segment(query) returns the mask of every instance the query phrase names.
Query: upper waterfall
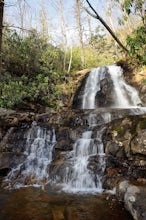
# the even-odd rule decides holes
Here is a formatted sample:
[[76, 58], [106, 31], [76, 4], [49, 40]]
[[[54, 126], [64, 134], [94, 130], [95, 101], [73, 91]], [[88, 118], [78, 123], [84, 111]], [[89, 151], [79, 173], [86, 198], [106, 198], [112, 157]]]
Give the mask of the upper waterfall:
[[89, 74], [86, 80], [85, 85], [83, 90], [76, 98], [80, 102], [79, 107], [81, 109], [94, 109], [98, 107], [127, 108], [137, 107], [142, 104], [137, 91], [137, 90], [131, 86], [126, 83], [123, 76], [123, 71], [121, 67], [116, 65], [113, 65], [109, 66], [105, 66], [97, 68], [94, 68]]

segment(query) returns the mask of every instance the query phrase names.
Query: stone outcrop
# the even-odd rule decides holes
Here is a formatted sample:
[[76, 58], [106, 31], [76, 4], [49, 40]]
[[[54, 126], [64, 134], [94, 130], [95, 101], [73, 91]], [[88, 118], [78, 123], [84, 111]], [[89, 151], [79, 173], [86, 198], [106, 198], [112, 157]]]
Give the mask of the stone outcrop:
[[146, 189], [145, 185], [138, 186], [128, 182], [127, 180], [121, 182], [120, 183], [117, 187], [117, 197], [123, 201], [124, 201], [125, 206], [127, 210], [131, 213], [134, 219], [135, 220], [145, 220], [146, 218]]
[[146, 106], [146, 83], [142, 83], [140, 86], [139, 91], [140, 97], [144, 106]]
[[96, 97], [96, 106], [101, 107], [110, 107], [113, 103], [114, 92], [113, 89], [113, 83], [110, 77], [110, 75], [107, 71], [105, 74], [105, 78], [104, 79], [100, 81], [100, 90], [97, 92]]
[[124, 202], [126, 208], [132, 215], [135, 220], [145, 220], [146, 218], [146, 166], [146, 116], [131, 116], [125, 118], [116, 120], [110, 123], [106, 131], [104, 139], [105, 143], [105, 149], [107, 160], [106, 162], [107, 164], [105, 175], [103, 179], [103, 183], [105, 188], [117, 188], [117, 193], [118, 198]]
[[72, 107], [75, 109], [80, 109], [82, 105], [82, 100], [84, 89], [86, 82], [87, 79], [89, 75], [89, 71], [83, 78], [83, 79], [80, 81], [79, 86], [76, 91], [73, 99]]

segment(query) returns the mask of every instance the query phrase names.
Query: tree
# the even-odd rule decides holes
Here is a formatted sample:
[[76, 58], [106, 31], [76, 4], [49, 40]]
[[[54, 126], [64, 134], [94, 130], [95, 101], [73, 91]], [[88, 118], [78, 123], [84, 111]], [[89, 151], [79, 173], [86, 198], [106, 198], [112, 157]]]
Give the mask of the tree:
[[3, 19], [4, 5], [4, 0], [0, 0], [0, 75], [2, 71], [2, 35], [3, 23]]
[[139, 15], [140, 16], [145, 27], [146, 27], [146, 9], [145, 0], [123, 0], [121, 4], [123, 9], [124, 10], [125, 10], [128, 15], [134, 11], [134, 13]]
[[61, 31], [63, 39], [63, 50], [64, 54], [63, 69], [64, 74], [66, 70], [66, 60], [67, 46], [67, 38], [66, 31], [66, 27], [63, 11], [63, 0], [59, 0], [59, 10], [60, 14], [61, 26]]
[[108, 31], [114, 39], [123, 50], [124, 50], [127, 54], [128, 50], [121, 42], [117, 37], [110, 27], [109, 26], [102, 18], [103, 17], [100, 17], [96, 10], [92, 7], [91, 3], [87, 0], [86, 1], [88, 4], [93, 13], [89, 12], [91, 11], [87, 9], [89, 8], [84, 7], [81, 3], [81, 5], [88, 14], [89, 14], [94, 18], [99, 20], [102, 24]]
[[76, 0], [76, 12], [77, 26], [79, 34], [79, 39], [81, 50], [81, 56], [82, 68], [86, 67], [85, 66], [85, 61], [84, 50], [83, 37], [83, 33], [81, 21], [81, 17], [80, 6], [79, 0]]
[[41, 4], [40, 2], [41, 6], [40, 15], [40, 22], [41, 30], [41, 34], [43, 38], [47, 38], [48, 36], [48, 28], [47, 19], [47, 15], [45, 7], [45, 3], [44, 0], [41, 0]]

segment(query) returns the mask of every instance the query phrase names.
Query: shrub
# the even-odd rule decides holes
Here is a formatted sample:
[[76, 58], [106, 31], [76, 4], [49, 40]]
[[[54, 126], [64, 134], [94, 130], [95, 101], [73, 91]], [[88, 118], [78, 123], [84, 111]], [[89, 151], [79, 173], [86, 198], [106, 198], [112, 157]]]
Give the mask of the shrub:
[[146, 52], [145, 54], [146, 48], [146, 33], [145, 28], [143, 25], [141, 28], [140, 26], [137, 30], [133, 31], [133, 33], [129, 36], [127, 38], [127, 43], [130, 49], [130, 56], [134, 57], [139, 62], [145, 65], [146, 63]]
[[59, 99], [60, 92], [57, 86], [53, 84], [48, 84], [49, 77], [47, 76], [45, 77], [41, 74], [36, 75], [36, 77], [31, 80], [27, 77], [26, 76], [18, 77], [13, 77], [9, 74], [5, 74], [2, 78], [0, 82], [1, 93], [0, 102], [0, 107], [9, 108], [17, 107], [22, 104], [25, 101], [38, 103], [44, 105], [51, 106], [53, 101], [54, 101], [54, 97]]

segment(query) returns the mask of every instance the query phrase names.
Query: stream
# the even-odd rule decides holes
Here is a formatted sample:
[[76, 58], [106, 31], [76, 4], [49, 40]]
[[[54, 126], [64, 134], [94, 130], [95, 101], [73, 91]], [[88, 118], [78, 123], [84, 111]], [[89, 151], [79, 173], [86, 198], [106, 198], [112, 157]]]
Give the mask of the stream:
[[110, 220], [131, 220], [133, 219], [129, 213], [124, 209], [123, 205], [118, 202], [113, 196], [107, 194], [103, 195], [91, 195], [93, 194], [85, 195], [59, 193], [44, 191], [39, 188], [30, 187], [28, 188], [22, 188], [15, 190], [8, 191], [0, 189], [0, 220]]

